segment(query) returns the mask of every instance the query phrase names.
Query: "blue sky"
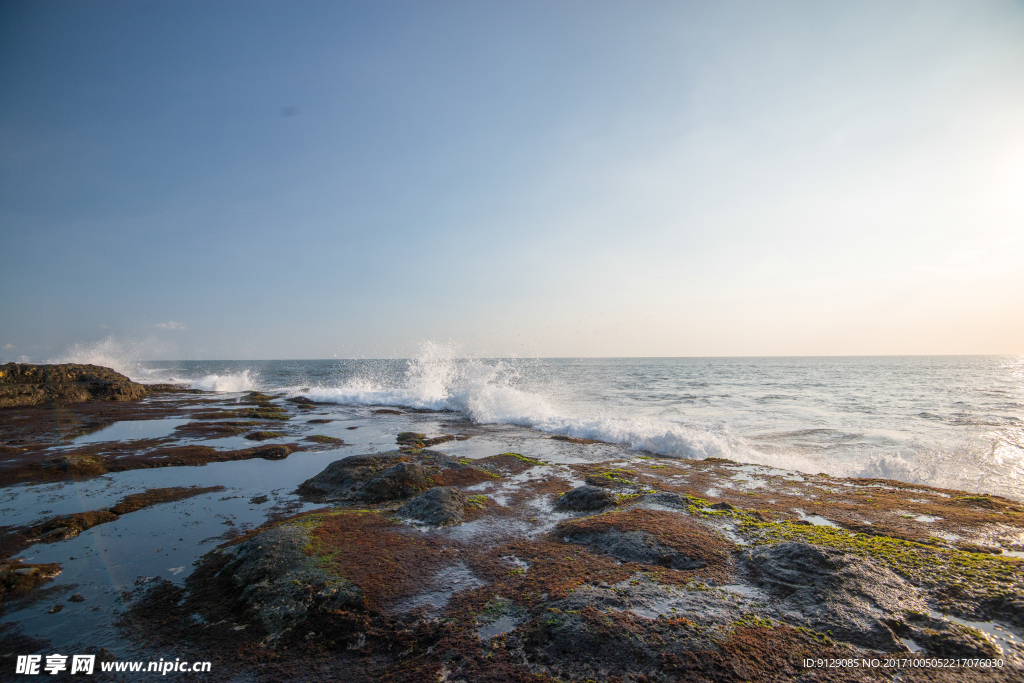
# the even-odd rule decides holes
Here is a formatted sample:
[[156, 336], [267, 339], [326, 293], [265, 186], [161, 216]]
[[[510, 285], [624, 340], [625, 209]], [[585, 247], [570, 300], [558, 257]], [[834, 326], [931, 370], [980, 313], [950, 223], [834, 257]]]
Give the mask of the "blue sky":
[[132, 344], [142, 356], [172, 358], [297, 358], [405, 356], [426, 340], [454, 342], [469, 354], [538, 356], [634, 356], [970, 353], [1024, 353], [1024, 2], [529, 3], [389, 2], [42, 2], [0, 2], [0, 359], [57, 357], [71, 345]]

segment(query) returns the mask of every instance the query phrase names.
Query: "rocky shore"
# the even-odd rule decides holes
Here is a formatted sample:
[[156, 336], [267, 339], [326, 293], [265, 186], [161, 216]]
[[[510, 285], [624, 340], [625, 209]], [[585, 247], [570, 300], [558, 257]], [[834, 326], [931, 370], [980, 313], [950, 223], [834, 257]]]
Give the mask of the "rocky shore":
[[[1024, 561], [997, 553], [1022, 538], [1024, 508], [1012, 501], [884, 481], [857, 481], [757, 472], [767, 484], [753, 490], [723, 489], [738, 474], [757, 470], [727, 461], [678, 462], [641, 456], [593, 465], [557, 467], [515, 452], [463, 463], [431, 450], [409, 449], [341, 459], [299, 487], [303, 495], [332, 505], [257, 529], [206, 556], [183, 590], [158, 585], [138, 604], [135, 620], [158, 610], [165, 618], [145, 626], [150, 636], [211, 640], [272, 677], [288, 678], [300, 666], [316, 661], [346, 680], [615, 680], [632, 681], [813, 679], [818, 672], [804, 666], [804, 659], [906, 660], [912, 663], [878, 670], [854, 669], [826, 672], [830, 679], [878, 678], [1020, 680], [1021, 651], [977, 628], [986, 623], [1020, 632], [1024, 627]], [[934, 659], [1002, 662], [984, 670], [914, 668], [913, 661]], [[941, 527], [973, 541], [956, 544], [925, 536], [917, 519], [927, 510]], [[711, 483], [724, 487], [713, 500], [696, 495]]]
[[[291, 491], [303, 512], [277, 515], [202, 554], [185, 581], [144, 577], [127, 600], [120, 627], [125, 638], [155, 650], [214, 662], [215, 678], [226, 680], [463, 681], [595, 681], [960, 680], [1015, 681], [1024, 678], [1024, 504], [999, 497], [881, 480], [808, 475], [715, 459], [693, 461], [659, 458], [590, 441], [534, 436], [520, 449], [470, 458], [456, 455], [456, 445], [482, 438], [483, 429], [447, 416], [450, 433], [394, 432], [392, 449], [338, 457]], [[251, 393], [230, 406], [205, 394], [148, 392], [141, 400], [68, 405], [59, 427], [38, 407], [1, 410], [0, 485], [84, 480], [134, 469], [194, 466], [278, 457], [258, 447], [228, 450], [181, 444], [181, 438], [288, 439], [279, 456], [339, 448], [340, 437], [307, 433], [331, 419], [309, 417], [318, 407], [307, 399]], [[58, 543], [121, 515], [207, 491], [172, 486], [130, 496], [109, 507], [5, 530], [4, 559], [33, 544]], [[173, 437], [75, 446], [53, 456], [54, 432], [153, 416], [183, 418]], [[4, 560], [0, 578], [10, 599], [38, 589], [61, 568]], [[550, 459], [550, 442], [579, 457]], [[404, 412], [390, 408], [366, 420], [398, 419]]]
[[9, 363], [0, 367], [0, 408], [105, 400], [120, 401], [138, 400], [148, 393], [147, 388], [112, 370], [101, 366], [76, 364], [38, 365]]

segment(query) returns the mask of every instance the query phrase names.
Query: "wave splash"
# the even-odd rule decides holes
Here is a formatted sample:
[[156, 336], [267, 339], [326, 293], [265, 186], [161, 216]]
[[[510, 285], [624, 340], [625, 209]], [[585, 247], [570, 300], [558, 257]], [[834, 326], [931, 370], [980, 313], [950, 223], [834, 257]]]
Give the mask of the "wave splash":
[[259, 389], [258, 374], [247, 369], [239, 373], [226, 374], [222, 375], [216, 374], [210, 374], [196, 380], [173, 380], [183, 383], [187, 382], [191, 389], [215, 392], [245, 392]]
[[138, 382], [154, 382], [159, 380], [151, 376], [149, 371], [142, 366], [141, 362], [144, 345], [118, 341], [112, 336], [98, 342], [73, 344], [62, 355], [45, 361], [51, 364], [62, 364], [67, 363], [96, 365], [109, 368]]
[[1021, 483], [1024, 479], [1024, 459], [1013, 446], [997, 439], [989, 447], [982, 450], [964, 443], [951, 447], [935, 446], [921, 449], [913, 455], [905, 457], [901, 454], [871, 457], [857, 467], [849, 468], [845, 476], [891, 479], [934, 487], [996, 494], [1018, 500], [1024, 500], [1021, 494]]
[[143, 358], [161, 354], [166, 350], [153, 340], [130, 342], [116, 339], [111, 336], [99, 342], [75, 344], [67, 349], [61, 356], [48, 360], [47, 363], [65, 363], [90, 364], [110, 368], [141, 384], [168, 383], [186, 385], [190, 388], [215, 392], [242, 392], [261, 389], [257, 372], [247, 369], [237, 373], [209, 374], [199, 377], [180, 377], [170, 374], [178, 371], [173, 369], [147, 367]]
[[390, 381], [376, 377], [356, 377], [340, 386], [313, 388], [299, 392], [317, 402], [364, 405], [391, 405], [422, 409], [456, 411], [481, 424], [515, 424], [548, 433], [596, 440], [623, 445], [635, 450], [689, 459], [720, 457], [792, 469], [812, 469], [819, 466], [797, 455], [785, 456], [757, 452], [743, 439], [727, 432], [644, 418], [627, 418], [603, 415], [580, 415], [540, 394], [518, 388], [519, 370], [513, 361], [483, 362], [475, 359], [457, 358], [454, 347], [427, 342], [416, 358], [410, 360], [404, 375]]
[[[770, 448], [729, 432], [727, 425], [706, 426], [673, 419], [661, 419], [610, 413], [615, 408], [573, 405], [572, 391], [562, 386], [546, 386], [543, 393], [521, 388], [536, 376], [523, 361], [484, 361], [457, 357], [453, 347], [427, 343], [402, 374], [387, 376], [364, 374], [337, 385], [296, 391], [316, 401], [360, 405], [389, 405], [432, 410], [453, 410], [480, 424], [514, 424], [547, 433], [592, 439], [618, 444], [633, 450], [686, 459], [723, 458], [741, 462], [807, 473], [824, 473], [839, 477], [887, 478], [939, 487], [993, 492], [1019, 499], [1020, 481], [1024, 479], [1024, 459], [1014, 455], [1020, 448], [994, 449], [987, 455], [969, 447], [945, 449], [938, 445], [914, 444], [906, 453], [872, 454], [854, 452], [819, 454], [779, 444]], [[555, 400], [551, 395], [568, 396], [566, 401]], [[976, 480], [966, 473], [977, 473]]]
[[459, 411], [479, 423], [494, 423], [505, 422], [525, 425], [554, 411], [542, 396], [517, 389], [512, 384], [517, 374], [513, 365], [501, 362], [492, 365], [471, 359], [458, 359], [452, 346], [427, 343], [416, 358], [411, 359], [405, 372], [397, 382], [370, 376], [357, 377], [340, 386], [315, 388], [301, 392], [316, 401], [365, 405], [396, 405], [422, 409]]

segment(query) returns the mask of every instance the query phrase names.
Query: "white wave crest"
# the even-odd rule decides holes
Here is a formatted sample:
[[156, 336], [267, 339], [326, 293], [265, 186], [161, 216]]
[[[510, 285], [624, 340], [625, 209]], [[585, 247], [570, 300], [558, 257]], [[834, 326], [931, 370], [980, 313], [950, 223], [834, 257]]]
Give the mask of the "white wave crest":
[[777, 453], [768, 454], [753, 449], [746, 440], [725, 432], [663, 420], [573, 414], [573, 410], [556, 405], [548, 397], [513, 386], [519, 375], [514, 365], [507, 362], [487, 363], [473, 359], [457, 358], [452, 347], [427, 342], [397, 382], [384, 382], [377, 378], [359, 377], [336, 387], [322, 387], [304, 390], [302, 394], [318, 402], [364, 405], [392, 405], [434, 410], [454, 410], [481, 424], [513, 424], [552, 434], [592, 439], [622, 445], [635, 450], [688, 459], [717, 457], [804, 471], [821, 471], [820, 465], [798, 455]]
[[147, 379], [145, 370], [140, 366], [141, 354], [140, 345], [116, 340], [111, 336], [101, 341], [93, 343], [81, 343], [71, 346], [61, 355], [46, 362], [49, 363], [68, 363], [96, 365], [109, 368], [126, 376], [135, 381], [143, 381]]
[[[946, 488], [992, 492], [1019, 499], [1020, 482], [1024, 480], [1024, 458], [1020, 444], [997, 444], [984, 453], [968, 447], [949, 449], [916, 445], [914, 453], [860, 456], [851, 452], [837, 458], [833, 452], [819, 453], [794, 447], [757, 445], [730, 432], [725, 425], [707, 426], [682, 420], [602, 414], [606, 409], [575, 404], [570, 392], [567, 396], [569, 408], [546, 395], [518, 388], [521, 366], [511, 362], [489, 362], [455, 357], [454, 348], [427, 343], [402, 376], [385, 379], [363, 376], [339, 385], [301, 391], [315, 401], [362, 405], [392, 405], [423, 409], [456, 411], [481, 424], [515, 424], [547, 433], [584, 438], [618, 444], [633, 450], [686, 459], [720, 458], [812, 474], [825, 473], [833, 476], [885, 478]], [[553, 392], [566, 389], [547, 387]]]
[[1011, 445], [996, 440], [989, 448], [982, 448], [964, 443], [953, 447], [933, 446], [929, 448], [920, 448], [914, 455], [905, 457], [901, 454], [871, 457], [855, 469], [844, 474], [851, 476], [891, 479], [935, 487], [955, 489], [983, 493], [992, 493], [1021, 501], [1021, 483], [1024, 479], [1024, 457]]
[[215, 392], [240, 392], [253, 391], [259, 389], [258, 374], [247, 369], [239, 373], [221, 375], [215, 374], [210, 374], [198, 379], [189, 381], [189, 388]]
[[542, 396], [517, 389], [510, 384], [515, 375], [514, 368], [504, 363], [488, 364], [472, 359], [456, 358], [453, 347], [426, 342], [419, 356], [409, 361], [409, 366], [397, 384], [383, 382], [376, 378], [362, 377], [354, 379], [339, 387], [319, 387], [302, 393], [316, 401], [368, 405], [398, 405], [422, 409], [459, 411], [480, 423], [510, 423], [527, 425], [554, 412]]

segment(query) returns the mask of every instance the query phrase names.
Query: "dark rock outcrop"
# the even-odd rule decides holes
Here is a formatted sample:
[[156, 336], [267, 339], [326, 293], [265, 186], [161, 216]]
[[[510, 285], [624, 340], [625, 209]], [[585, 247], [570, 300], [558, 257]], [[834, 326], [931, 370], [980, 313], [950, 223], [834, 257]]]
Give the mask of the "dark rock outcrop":
[[747, 551], [746, 558], [754, 573], [762, 583], [807, 617], [809, 626], [818, 631], [831, 633], [836, 639], [883, 651], [906, 651], [906, 647], [885, 621], [886, 614], [901, 619], [905, 611], [924, 611], [925, 606], [911, 585], [890, 570], [855, 556], [833, 549], [794, 542], [786, 542]]
[[44, 470], [55, 470], [70, 477], [78, 478], [108, 473], [103, 457], [96, 455], [62, 455], [43, 461], [40, 466]]
[[426, 448], [443, 443], [455, 440], [456, 436], [449, 434], [444, 434], [438, 437], [428, 438], [423, 434], [412, 432], [402, 432], [397, 435], [396, 441], [402, 448], [421, 449]]
[[457, 488], [440, 486], [429, 490], [402, 506], [396, 513], [399, 516], [420, 521], [432, 526], [443, 526], [462, 523], [465, 519], [465, 507], [469, 501], [468, 496]]
[[272, 640], [314, 615], [344, 608], [360, 603], [363, 597], [360, 588], [346, 579], [326, 573], [304, 550], [310, 544], [309, 532], [300, 526], [282, 525], [263, 532], [233, 548], [234, 557], [221, 572], [222, 578], [229, 578], [237, 587], [242, 589], [240, 599], [247, 611], [262, 624]]
[[0, 367], [0, 408], [95, 401], [120, 401], [137, 400], [147, 394], [147, 388], [108, 368], [92, 365], [69, 364], [51, 365], [37, 365], [9, 363]]
[[351, 456], [332, 463], [320, 473], [299, 486], [298, 493], [307, 499], [319, 502], [352, 500], [373, 503], [409, 498], [431, 487], [432, 483], [428, 478], [425, 468], [400, 451], [388, 453]]
[[638, 502], [646, 504], [652, 504], [680, 510], [686, 510], [690, 507], [695, 505], [694, 501], [684, 494], [673, 493], [669, 492], [657, 492], [659, 493], [650, 494], [643, 496]]
[[599, 487], [584, 485], [567, 492], [559, 497], [556, 506], [560, 508], [576, 511], [593, 511], [616, 505], [615, 495]]
[[57, 563], [45, 564], [29, 564], [23, 563], [19, 560], [1, 560], [0, 565], [0, 607], [7, 599], [20, 597], [27, 594], [40, 585], [53, 578], [61, 573], [61, 565]]
[[264, 430], [248, 433], [244, 438], [254, 441], [260, 441], [284, 437], [283, 433], [279, 432]]
[[600, 533], [582, 533], [572, 531], [566, 535], [565, 540], [597, 548], [621, 561], [662, 566], [680, 570], [689, 570], [705, 567], [707, 563], [702, 559], [690, 556], [670, 546], [662, 544], [654, 534], [641, 531], [621, 531], [613, 528]]

